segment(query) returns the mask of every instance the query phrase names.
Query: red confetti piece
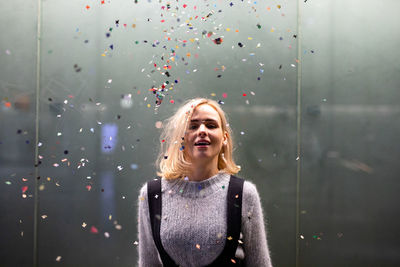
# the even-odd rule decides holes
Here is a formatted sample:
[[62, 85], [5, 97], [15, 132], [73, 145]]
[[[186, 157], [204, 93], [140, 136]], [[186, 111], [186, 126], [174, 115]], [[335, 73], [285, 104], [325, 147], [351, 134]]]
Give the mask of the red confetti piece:
[[173, 104], [174, 104], [174, 100], [170, 100], [170, 103]]
[[86, 9], [89, 10], [90, 8], [89, 4], [88, 6], [87, 4]]
[[91, 185], [87, 185], [86, 187], [89, 192], [91, 189]]
[[12, 107], [11, 106], [11, 103], [9, 102], [5, 102], [5, 106], [8, 108]]
[[163, 142], [165, 142], [164, 138], [162, 141]]
[[160, 21], [162, 22], [162, 23], [166, 21], [164, 19]]
[[23, 186], [22, 189], [22, 193], [24, 193], [28, 190], [28, 186]]
[[105, 1], [103, 0], [101, 2], [101, 4], [105, 4]]
[[243, 93], [243, 96], [247, 96], [247, 94], [245, 93]]
[[92, 226], [90, 230], [92, 234], [93, 233], [94, 234], [98, 234], [98, 229], [94, 226]]
[[188, 5], [184, 4], [183, 7], [186, 8], [187, 6]]
[[223, 98], [227, 98], [227, 93], [224, 93], [222, 94]]

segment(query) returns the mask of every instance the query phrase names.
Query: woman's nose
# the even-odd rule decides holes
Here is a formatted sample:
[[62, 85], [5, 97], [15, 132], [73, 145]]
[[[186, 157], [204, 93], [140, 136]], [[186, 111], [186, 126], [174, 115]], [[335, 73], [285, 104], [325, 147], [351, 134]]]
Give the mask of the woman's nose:
[[199, 127], [199, 134], [205, 134], [206, 132], [206, 128], [204, 124], [201, 124]]

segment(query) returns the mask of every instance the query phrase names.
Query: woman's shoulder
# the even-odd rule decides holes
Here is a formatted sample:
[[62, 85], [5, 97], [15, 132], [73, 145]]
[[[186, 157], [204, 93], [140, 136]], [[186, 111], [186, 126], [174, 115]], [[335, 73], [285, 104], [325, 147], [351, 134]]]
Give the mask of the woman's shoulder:
[[255, 201], [259, 201], [259, 193], [256, 184], [253, 182], [245, 179], [244, 181], [243, 190], [243, 197], [242, 195], [243, 201], [244, 201], [248, 203], [254, 203]]
[[[147, 190], [148, 186], [148, 182], [152, 180], [147, 180], [149, 181], [145, 181], [141, 186], [139, 190], [139, 198], [143, 198], [147, 199], [148, 189]], [[159, 179], [160, 179], [160, 177], [156, 178]]]

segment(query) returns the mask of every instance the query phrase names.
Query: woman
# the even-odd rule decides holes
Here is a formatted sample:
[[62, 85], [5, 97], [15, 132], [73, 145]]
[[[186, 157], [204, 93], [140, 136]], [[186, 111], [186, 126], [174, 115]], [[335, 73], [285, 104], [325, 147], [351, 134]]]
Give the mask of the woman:
[[[241, 195], [241, 201], [235, 208], [231, 203], [229, 207], [234, 209], [242, 205], [238, 216], [240, 220], [239, 227], [241, 240], [232, 239], [232, 235], [227, 237], [228, 228], [227, 199], [231, 176], [237, 173], [241, 168], [235, 164], [232, 156], [233, 144], [231, 131], [224, 112], [216, 101], [208, 99], [197, 98], [188, 101], [170, 118], [166, 121], [161, 138], [161, 149], [157, 163], [159, 169], [157, 173], [162, 179], [157, 181], [161, 186], [161, 193], [150, 197], [150, 202], [160, 198], [161, 215], [151, 217], [149, 213], [148, 184], [144, 184], [140, 190], [138, 213], [139, 259], [139, 266], [170, 266], [170, 264], [164, 264], [167, 258], [173, 262], [172, 266], [228, 266], [228, 264], [220, 264], [228, 244], [235, 244], [233, 253], [235, 257], [230, 257], [230, 263], [245, 266], [272, 266], [267, 243], [262, 208], [259, 195], [255, 185], [247, 180], [242, 183], [242, 193], [233, 195], [237, 198]], [[158, 223], [158, 239], [156, 229], [157, 219]]]

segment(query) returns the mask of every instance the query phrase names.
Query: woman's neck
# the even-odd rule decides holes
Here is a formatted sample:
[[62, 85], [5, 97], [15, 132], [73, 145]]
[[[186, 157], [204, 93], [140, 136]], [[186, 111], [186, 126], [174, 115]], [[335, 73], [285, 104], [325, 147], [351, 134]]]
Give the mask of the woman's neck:
[[188, 176], [189, 177], [189, 181], [201, 181], [209, 178], [217, 174], [218, 174], [219, 171], [217, 167], [213, 168], [207, 167], [194, 166], [191, 172]]

